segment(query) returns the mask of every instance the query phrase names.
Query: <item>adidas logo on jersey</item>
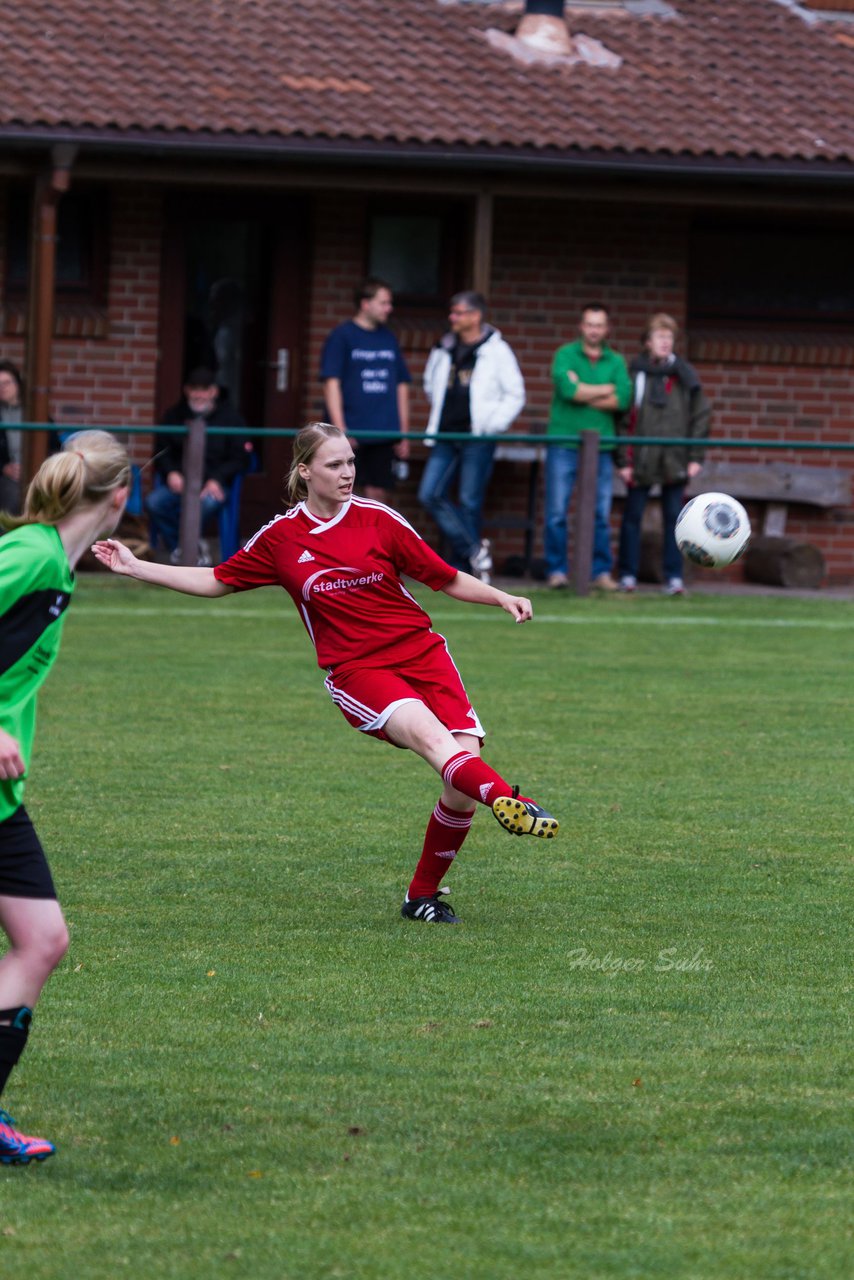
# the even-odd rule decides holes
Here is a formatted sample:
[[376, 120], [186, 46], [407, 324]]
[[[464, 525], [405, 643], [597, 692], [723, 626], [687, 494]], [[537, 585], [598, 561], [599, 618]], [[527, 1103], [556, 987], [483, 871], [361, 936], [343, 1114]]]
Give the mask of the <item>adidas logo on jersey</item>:
[[305, 550], [298, 559], [298, 563], [303, 563], [310, 562], [314, 561], [315, 557], [307, 550]]

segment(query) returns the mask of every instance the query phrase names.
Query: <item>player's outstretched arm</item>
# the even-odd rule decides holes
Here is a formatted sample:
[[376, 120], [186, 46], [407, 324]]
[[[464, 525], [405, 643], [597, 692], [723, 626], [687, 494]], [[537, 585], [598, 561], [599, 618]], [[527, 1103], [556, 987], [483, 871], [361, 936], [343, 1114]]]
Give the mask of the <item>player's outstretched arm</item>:
[[166, 565], [140, 560], [122, 543], [114, 539], [107, 539], [95, 543], [91, 549], [99, 562], [118, 574], [187, 594], [206, 597], [216, 597], [231, 593], [233, 588], [217, 580], [212, 569]]
[[531, 619], [533, 615], [530, 599], [511, 595], [483, 582], [469, 574], [461, 571], [441, 590], [450, 597], [466, 602], [497, 606], [509, 613], [517, 623], [523, 623]]

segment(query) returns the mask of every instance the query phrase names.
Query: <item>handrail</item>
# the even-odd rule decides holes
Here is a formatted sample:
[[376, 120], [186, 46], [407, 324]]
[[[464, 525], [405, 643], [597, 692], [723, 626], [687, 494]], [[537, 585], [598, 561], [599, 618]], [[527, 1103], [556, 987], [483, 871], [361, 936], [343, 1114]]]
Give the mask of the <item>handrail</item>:
[[[707, 449], [727, 448], [788, 449], [799, 451], [828, 450], [838, 452], [854, 452], [854, 442], [802, 441], [718, 437], [696, 438], [602, 435], [599, 445], [672, 445], [701, 447]], [[441, 437], [423, 432], [408, 432], [405, 438], [411, 442], [434, 441], [463, 442], [475, 439], [503, 443], [579, 445], [582, 438], [578, 435], [504, 433], [490, 436], [473, 436], [469, 433], [442, 432]], [[4, 424], [7, 429], [31, 431], [76, 431], [95, 429], [124, 434], [169, 434], [183, 437], [189, 430], [183, 425], [139, 426], [124, 424], [52, 423]], [[294, 438], [302, 428], [258, 428], [247, 426], [210, 426], [206, 428], [207, 435], [238, 435], [255, 438]], [[348, 433], [356, 440], [364, 436], [376, 441], [376, 432], [354, 432]], [[402, 436], [389, 433], [388, 439], [399, 440]]]

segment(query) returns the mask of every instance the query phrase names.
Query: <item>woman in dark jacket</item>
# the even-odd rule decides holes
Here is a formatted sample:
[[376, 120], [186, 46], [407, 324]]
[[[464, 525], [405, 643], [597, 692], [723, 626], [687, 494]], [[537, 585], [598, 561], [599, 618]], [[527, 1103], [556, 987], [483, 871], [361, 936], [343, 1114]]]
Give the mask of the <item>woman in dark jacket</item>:
[[[662, 501], [664, 592], [671, 595], [683, 595], [682, 562], [675, 538], [675, 524], [684, 500], [684, 485], [700, 471], [704, 454], [702, 444], [709, 432], [711, 409], [694, 368], [673, 351], [678, 330], [675, 319], [662, 312], [653, 316], [648, 324], [643, 351], [630, 365], [633, 382], [633, 403], [622, 429], [638, 438], [636, 442], [618, 447], [616, 465], [627, 488], [620, 535], [618, 569], [620, 590], [630, 593], [636, 589], [641, 546], [641, 522], [652, 485], [660, 485]], [[690, 438], [697, 444], [642, 444], [641, 437]]]
[[21, 485], [22, 433], [15, 428], [23, 421], [23, 392], [21, 375], [17, 367], [10, 360], [2, 359], [0, 363], [0, 421], [3, 425], [0, 429], [0, 509], [16, 514], [21, 510]]

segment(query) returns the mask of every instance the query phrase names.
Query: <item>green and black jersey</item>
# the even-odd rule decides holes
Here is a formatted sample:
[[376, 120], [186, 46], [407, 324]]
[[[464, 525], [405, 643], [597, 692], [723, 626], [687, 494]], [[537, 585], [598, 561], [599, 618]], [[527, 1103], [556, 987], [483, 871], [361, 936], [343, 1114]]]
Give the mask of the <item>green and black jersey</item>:
[[[0, 727], [17, 740], [25, 765], [29, 771], [35, 726], [36, 697], [55, 660], [59, 649], [65, 612], [76, 583], [57, 529], [44, 524], [28, 524], [0, 537]], [[9, 817], [22, 803], [26, 773], [16, 780], [0, 780], [0, 822]]]

